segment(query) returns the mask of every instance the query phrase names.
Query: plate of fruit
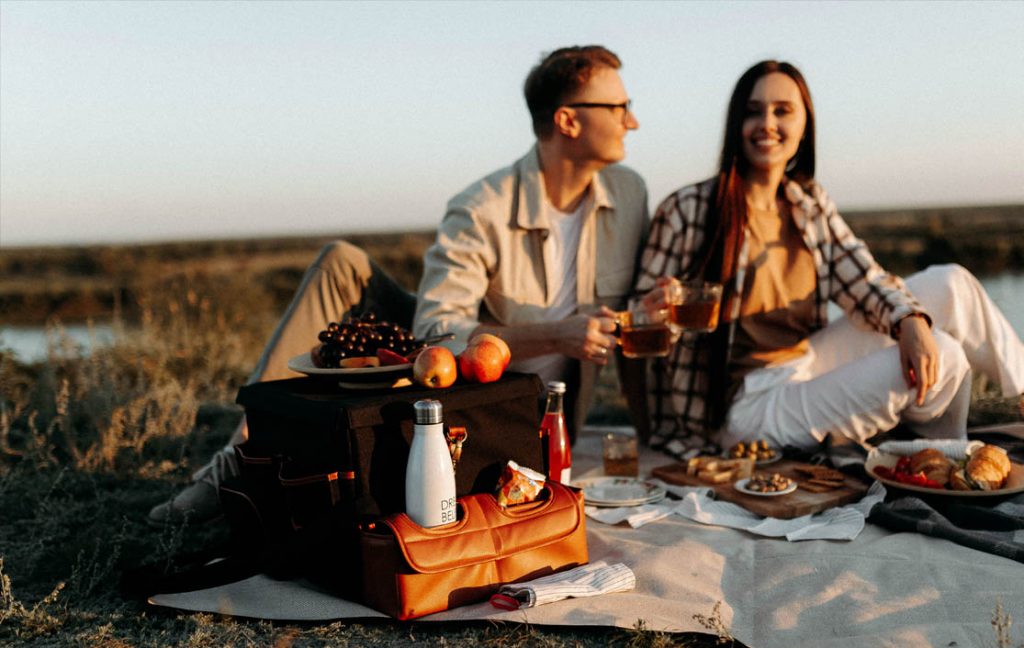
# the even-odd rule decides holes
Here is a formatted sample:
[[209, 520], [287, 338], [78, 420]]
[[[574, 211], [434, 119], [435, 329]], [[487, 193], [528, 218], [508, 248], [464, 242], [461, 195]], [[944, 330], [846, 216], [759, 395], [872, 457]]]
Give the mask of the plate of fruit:
[[293, 357], [288, 363], [288, 369], [311, 376], [326, 376], [339, 378], [341, 387], [352, 388], [398, 387], [410, 385], [415, 355], [424, 348], [425, 342], [416, 340], [410, 331], [400, 325], [377, 319], [373, 313], [344, 322], [331, 322], [318, 335], [318, 343], [309, 352]]
[[454, 337], [451, 333], [416, 340], [411, 332], [397, 324], [381, 320], [372, 313], [340, 323], [332, 322], [318, 334], [318, 343], [310, 351], [291, 358], [288, 363], [289, 369], [310, 376], [338, 378], [340, 387], [351, 389], [371, 389], [404, 387], [416, 383], [424, 387], [441, 388], [452, 386], [460, 375], [467, 382], [491, 382], [498, 380], [510, 361], [511, 355], [506, 343], [495, 335], [479, 334], [472, 338], [461, 355], [457, 357], [448, 349], [435, 343]]

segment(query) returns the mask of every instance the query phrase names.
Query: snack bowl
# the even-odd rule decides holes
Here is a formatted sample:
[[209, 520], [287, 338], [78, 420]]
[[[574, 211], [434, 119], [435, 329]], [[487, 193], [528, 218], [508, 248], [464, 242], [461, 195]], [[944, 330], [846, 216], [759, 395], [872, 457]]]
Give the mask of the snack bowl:
[[784, 489], [777, 491], [769, 491], [771, 492], [753, 490], [747, 487], [750, 478], [738, 480], [734, 484], [734, 488], [739, 491], [745, 494], [761, 497], [772, 497], [786, 495], [793, 492], [797, 489], [797, 481], [790, 479], [789, 485]]

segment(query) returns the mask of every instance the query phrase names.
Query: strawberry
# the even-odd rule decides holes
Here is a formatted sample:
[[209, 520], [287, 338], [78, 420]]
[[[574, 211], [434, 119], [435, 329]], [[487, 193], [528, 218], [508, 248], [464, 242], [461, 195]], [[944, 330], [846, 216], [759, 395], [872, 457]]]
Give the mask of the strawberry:
[[377, 348], [376, 355], [382, 366], [397, 365], [409, 364], [410, 361], [405, 357], [388, 349], [382, 348]]

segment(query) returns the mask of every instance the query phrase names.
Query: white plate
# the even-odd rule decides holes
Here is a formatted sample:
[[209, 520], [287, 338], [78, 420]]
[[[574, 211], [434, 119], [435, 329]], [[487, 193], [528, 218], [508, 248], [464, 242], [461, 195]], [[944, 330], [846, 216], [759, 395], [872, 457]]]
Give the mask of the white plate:
[[308, 352], [291, 358], [287, 366], [291, 370], [310, 376], [338, 377], [340, 386], [351, 389], [369, 389], [406, 386], [411, 385], [412, 363], [374, 367], [356, 368], [321, 368], [314, 365]]
[[1024, 492], [1024, 465], [1011, 462], [1011, 470], [1003, 489], [989, 491], [979, 490], [962, 491], [933, 488], [907, 484], [884, 478], [874, 473], [874, 467], [879, 466], [894, 468], [901, 455], [880, 452], [876, 447], [869, 451], [865, 465], [865, 469], [869, 476], [890, 487], [936, 496], [967, 497], [986, 497], [1001, 496]]
[[583, 490], [586, 504], [607, 507], [634, 506], [653, 503], [662, 500], [666, 495], [665, 489], [651, 482], [627, 477], [595, 477], [595, 478], [576, 480], [572, 485]]
[[747, 479], [741, 479], [734, 483], [734, 487], [741, 492], [754, 496], [771, 497], [785, 495], [794, 492], [797, 488], [797, 481], [790, 479], [790, 485], [783, 490], [770, 492], [757, 491], [747, 488], [747, 483], [751, 480]]

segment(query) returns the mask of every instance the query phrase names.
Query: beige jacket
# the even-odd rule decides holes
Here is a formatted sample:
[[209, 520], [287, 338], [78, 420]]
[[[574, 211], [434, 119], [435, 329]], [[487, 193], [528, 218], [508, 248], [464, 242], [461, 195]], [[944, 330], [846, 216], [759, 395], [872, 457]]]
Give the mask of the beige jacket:
[[[548, 289], [554, 271], [548, 223], [542, 207], [545, 196], [536, 147], [517, 162], [482, 179], [450, 200], [435, 243], [426, 251], [423, 274], [418, 293], [414, 332], [418, 338], [452, 331], [456, 336], [451, 348], [460, 352], [472, 331], [481, 323], [511, 326], [540, 322], [555, 296]], [[598, 172], [593, 182], [591, 205], [582, 229], [577, 260], [577, 296], [579, 312], [589, 312], [604, 304], [620, 309], [633, 284], [637, 260], [648, 224], [647, 195], [643, 180], [629, 168], [615, 165]], [[585, 369], [576, 378], [581, 408], [574, 408], [579, 424], [586, 412], [598, 366], [584, 362]], [[575, 381], [569, 376], [570, 389]]]

